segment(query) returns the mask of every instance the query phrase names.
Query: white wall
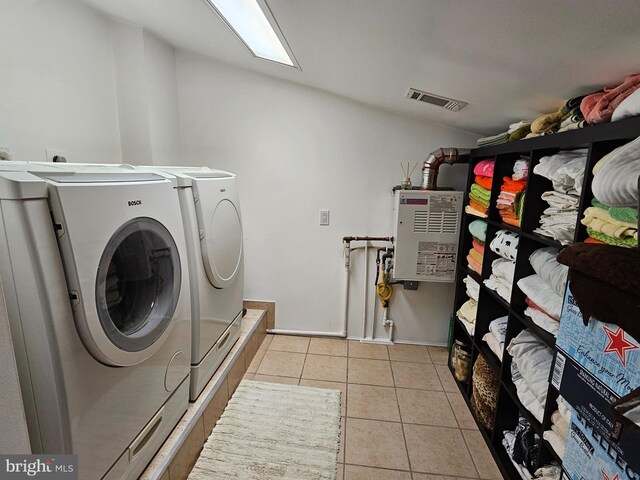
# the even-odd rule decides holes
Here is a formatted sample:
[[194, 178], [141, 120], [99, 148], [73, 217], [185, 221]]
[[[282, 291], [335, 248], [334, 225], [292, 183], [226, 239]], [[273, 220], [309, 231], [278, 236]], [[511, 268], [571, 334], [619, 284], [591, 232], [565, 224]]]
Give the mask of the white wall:
[[117, 108], [120, 131], [120, 140], [123, 162], [135, 164], [149, 164], [153, 163], [150, 133], [147, 92], [147, 78], [146, 74], [143, 32], [141, 27], [125, 23], [113, 22], [112, 27], [112, 37], [114, 57], [114, 72], [116, 80], [116, 88]]
[[45, 160], [45, 148], [62, 149], [68, 152], [70, 161], [106, 162], [120, 162], [120, 147], [116, 104], [110, 20], [77, 0], [36, 1], [32, 0], [16, 1], [1, 1], [0, 8], [1, 27], [0, 33], [0, 144], [11, 147], [16, 160]]
[[136, 25], [114, 21], [112, 25], [113, 38], [114, 66], [116, 81], [117, 106], [122, 154], [122, 162], [143, 165], [171, 163], [178, 154], [179, 145], [178, 103], [176, 73], [175, 52], [173, 47], [141, 27]]
[[[441, 146], [469, 146], [474, 144], [476, 136], [377, 110], [325, 92], [234, 68], [178, 49], [177, 57], [182, 163], [227, 169], [238, 174], [245, 231], [246, 298], [277, 301], [277, 328], [335, 333], [340, 330], [343, 305], [344, 273], [341, 238], [346, 235], [392, 235], [392, 197], [389, 190], [402, 179], [399, 162], [421, 162], [431, 150]], [[435, 343], [444, 343], [453, 299], [453, 285], [424, 284], [415, 292], [399, 292], [392, 302], [392, 314], [397, 323], [397, 339]], [[358, 255], [354, 253], [354, 280], [349, 335], [360, 336], [362, 288]], [[441, 184], [461, 188], [465, 185], [466, 166], [444, 166], [441, 175]], [[319, 211], [323, 207], [331, 210], [331, 226], [319, 227]], [[419, 182], [419, 171], [414, 176], [414, 182]]]
[[151, 33], [145, 30], [143, 35], [145, 72], [147, 89], [148, 118], [153, 164], [169, 164], [176, 161], [180, 149], [177, 82], [175, 49]]

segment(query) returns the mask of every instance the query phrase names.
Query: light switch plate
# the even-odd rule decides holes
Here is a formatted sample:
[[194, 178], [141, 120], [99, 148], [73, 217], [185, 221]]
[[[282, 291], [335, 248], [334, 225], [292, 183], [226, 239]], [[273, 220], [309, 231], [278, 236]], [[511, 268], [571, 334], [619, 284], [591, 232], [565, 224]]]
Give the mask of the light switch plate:
[[320, 209], [320, 225], [322, 226], [326, 226], [330, 224], [330, 210], [326, 209], [322, 209], [321, 211]]

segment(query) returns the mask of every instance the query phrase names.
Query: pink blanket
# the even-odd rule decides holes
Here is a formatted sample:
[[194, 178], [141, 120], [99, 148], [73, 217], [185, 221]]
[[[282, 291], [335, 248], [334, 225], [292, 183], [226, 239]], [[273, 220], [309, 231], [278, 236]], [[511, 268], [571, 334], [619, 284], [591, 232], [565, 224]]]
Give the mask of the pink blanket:
[[635, 91], [640, 88], [640, 74], [626, 76], [622, 84], [614, 88], [605, 87], [603, 92], [597, 92], [587, 96], [581, 102], [580, 109], [587, 123], [592, 124], [604, 123], [610, 121], [614, 111], [620, 103]]
[[474, 168], [474, 174], [480, 176], [489, 177], [493, 177], [495, 160], [481, 160]]

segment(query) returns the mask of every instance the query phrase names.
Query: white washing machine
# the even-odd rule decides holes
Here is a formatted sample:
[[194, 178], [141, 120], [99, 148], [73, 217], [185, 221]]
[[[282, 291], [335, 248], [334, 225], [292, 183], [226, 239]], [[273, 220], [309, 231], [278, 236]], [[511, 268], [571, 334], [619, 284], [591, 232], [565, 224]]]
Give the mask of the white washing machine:
[[236, 176], [228, 172], [201, 167], [135, 167], [137, 170], [162, 172], [176, 177], [186, 239], [191, 289], [192, 344], [190, 400], [194, 401], [209, 381], [239, 337], [243, 306], [244, 283], [242, 222]]
[[131, 479], [139, 476], [184, 413], [188, 404], [190, 339], [189, 282], [186, 261], [187, 256], [175, 179], [112, 167], [81, 168], [71, 165], [13, 165], [0, 161], [0, 268], [14, 341], [32, 449], [34, 453], [77, 453], [80, 479]]

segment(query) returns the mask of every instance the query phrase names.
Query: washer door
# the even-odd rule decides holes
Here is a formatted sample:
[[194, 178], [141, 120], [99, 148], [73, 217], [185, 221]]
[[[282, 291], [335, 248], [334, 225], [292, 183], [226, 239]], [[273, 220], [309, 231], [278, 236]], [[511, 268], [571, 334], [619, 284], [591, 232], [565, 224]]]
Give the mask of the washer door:
[[194, 192], [197, 198], [196, 209], [199, 224], [201, 249], [204, 268], [209, 281], [215, 288], [224, 288], [232, 284], [241, 267], [241, 263], [243, 251], [243, 238], [241, 218], [234, 178], [218, 179], [204, 179], [198, 178], [194, 183]]
[[108, 358], [113, 351], [113, 345], [126, 352], [142, 352], [152, 347], [171, 322], [179, 299], [181, 278], [180, 260], [176, 243], [167, 229], [156, 220], [145, 217], [138, 217], [127, 222], [118, 229], [107, 243], [99, 262], [95, 285], [96, 308], [99, 320], [107, 341], [112, 343], [103, 346], [94, 336], [99, 358], [115, 365], [123, 364], [118, 358]]

